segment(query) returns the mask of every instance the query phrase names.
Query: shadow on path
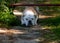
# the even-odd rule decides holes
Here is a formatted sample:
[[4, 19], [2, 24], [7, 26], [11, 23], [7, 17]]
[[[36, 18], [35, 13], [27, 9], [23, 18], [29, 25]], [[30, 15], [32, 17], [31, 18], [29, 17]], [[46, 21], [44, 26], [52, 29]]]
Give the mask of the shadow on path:
[[[24, 27], [16, 26], [12, 27], [8, 30], [5, 28], [6, 29], [4, 30], [4, 28], [2, 28], [0, 29], [5, 31], [7, 32], [2, 33], [4, 32], [0, 33], [0, 42], [3, 43], [59, 43], [60, 41], [58, 40], [53, 40], [54, 35], [52, 31], [51, 33], [51, 30], [47, 29], [43, 29], [42, 27], [38, 25], [39, 26], [28, 27]], [[50, 34], [51, 36], [49, 39], [45, 37], [46, 34]], [[48, 37], [48, 36], [47, 35], [47, 37]], [[52, 38], [51, 39], [51, 37], [52, 37]]]

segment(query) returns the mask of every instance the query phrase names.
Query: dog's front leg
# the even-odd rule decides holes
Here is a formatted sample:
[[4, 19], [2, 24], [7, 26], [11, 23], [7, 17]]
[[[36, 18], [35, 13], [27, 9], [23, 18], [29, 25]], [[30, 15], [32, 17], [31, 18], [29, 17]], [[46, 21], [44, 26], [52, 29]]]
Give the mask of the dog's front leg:
[[28, 22], [24, 22], [26, 23], [26, 26], [28, 26]]
[[33, 26], [34, 25], [35, 25], [34, 21], [35, 22], [34, 20], [31, 21]]
[[28, 21], [25, 20], [25, 25], [28, 26]]

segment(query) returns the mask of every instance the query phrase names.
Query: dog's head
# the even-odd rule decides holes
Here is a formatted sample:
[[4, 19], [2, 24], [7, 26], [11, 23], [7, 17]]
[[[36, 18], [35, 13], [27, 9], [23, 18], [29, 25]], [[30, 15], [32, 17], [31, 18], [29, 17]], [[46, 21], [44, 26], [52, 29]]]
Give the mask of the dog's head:
[[37, 16], [35, 15], [24, 15], [23, 18], [26, 26], [30, 26], [34, 24], [33, 23], [37, 18]]
[[37, 18], [37, 14], [31, 9], [26, 9], [23, 13], [23, 21], [26, 26], [34, 25], [34, 22]]

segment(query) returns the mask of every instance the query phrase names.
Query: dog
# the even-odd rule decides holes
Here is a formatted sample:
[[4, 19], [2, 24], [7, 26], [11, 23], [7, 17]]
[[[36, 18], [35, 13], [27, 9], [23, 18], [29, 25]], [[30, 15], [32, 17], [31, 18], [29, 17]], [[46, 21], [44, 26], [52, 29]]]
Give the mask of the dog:
[[21, 17], [21, 22], [22, 26], [24, 24], [27, 26], [37, 25], [38, 16], [37, 13], [33, 7], [29, 7], [25, 8], [25, 10], [23, 11], [23, 15]]

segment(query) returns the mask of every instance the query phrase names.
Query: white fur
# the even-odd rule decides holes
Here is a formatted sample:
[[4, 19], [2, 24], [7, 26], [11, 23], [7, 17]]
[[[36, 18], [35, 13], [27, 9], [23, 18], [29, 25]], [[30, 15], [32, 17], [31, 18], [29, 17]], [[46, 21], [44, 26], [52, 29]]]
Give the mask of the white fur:
[[[33, 11], [25, 9], [23, 13], [23, 17], [22, 15], [21, 20], [22, 26], [24, 23], [27, 27], [28, 25], [28, 21], [31, 21], [32, 23], [32, 25], [37, 25], [37, 20], [38, 18], [37, 17], [35, 18], [36, 15], [38, 14], [33, 12]], [[26, 20], [27, 19], [29, 20]], [[33, 20], [32, 21], [32, 19], [33, 19]], [[34, 15], [35, 15], [35, 16], [34, 16]]]

